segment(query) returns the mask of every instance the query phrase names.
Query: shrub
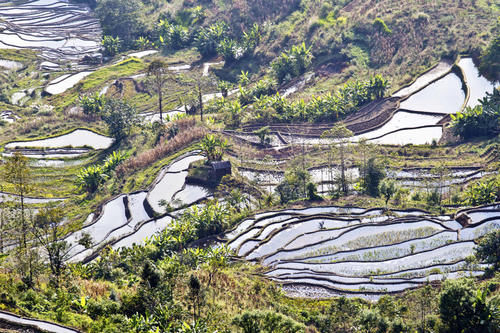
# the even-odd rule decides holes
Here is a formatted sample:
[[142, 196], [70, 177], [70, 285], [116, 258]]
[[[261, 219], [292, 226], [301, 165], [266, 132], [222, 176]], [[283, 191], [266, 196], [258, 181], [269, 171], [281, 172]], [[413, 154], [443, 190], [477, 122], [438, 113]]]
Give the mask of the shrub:
[[376, 198], [379, 194], [379, 185], [381, 181], [386, 177], [384, 167], [381, 163], [379, 163], [375, 157], [369, 159], [365, 168], [361, 168], [360, 173], [363, 177], [362, 181], [362, 185], [364, 192]]
[[306, 198], [308, 194], [307, 189], [307, 184], [311, 182], [311, 176], [308, 171], [303, 169], [299, 167], [293, 167], [286, 170], [285, 175], [285, 179], [277, 186], [275, 190], [280, 196], [281, 203], [286, 203], [290, 201], [299, 199]]
[[233, 320], [233, 324], [241, 328], [244, 333], [249, 333], [262, 332], [269, 333], [274, 332], [293, 333], [306, 332], [306, 326], [298, 322], [287, 316], [279, 313], [267, 310], [269, 311], [246, 311], [240, 315], [236, 316]]
[[380, 18], [376, 18], [373, 23], [373, 25], [375, 28], [377, 30], [386, 34], [390, 34], [392, 33], [391, 29], [389, 29], [385, 22]]
[[485, 332], [494, 331], [493, 314], [493, 309], [486, 301], [486, 291], [477, 290], [473, 290], [470, 282], [466, 280], [448, 280], [439, 296], [439, 308], [441, 320], [443, 324], [442, 332]]
[[131, 129], [137, 124], [139, 120], [135, 107], [125, 101], [116, 99], [111, 99], [106, 102], [103, 110], [102, 119], [107, 123], [109, 134], [117, 140], [121, 140], [130, 134]]
[[487, 93], [487, 96], [480, 101], [480, 105], [473, 107], [468, 107], [462, 112], [460, 112], [455, 115], [451, 115], [452, 119], [452, 129], [455, 135], [459, 136], [464, 139], [485, 136], [492, 136], [496, 134], [500, 131], [500, 90], [494, 89], [493, 93]]
[[80, 105], [82, 107], [84, 115], [95, 116], [93, 117], [101, 115], [103, 108], [105, 104], [105, 97], [101, 96], [97, 93], [96, 93], [92, 96], [83, 95], [79, 97], [79, 101]]
[[500, 177], [496, 176], [498, 177], [487, 180], [478, 182], [468, 187], [465, 194], [467, 205], [474, 206], [492, 203], [499, 199], [500, 199]]
[[489, 233], [484, 237], [481, 240], [479, 244], [475, 249], [476, 253], [475, 254], [478, 259], [483, 262], [493, 265], [494, 270], [498, 270], [500, 266], [500, 230], [496, 230]]

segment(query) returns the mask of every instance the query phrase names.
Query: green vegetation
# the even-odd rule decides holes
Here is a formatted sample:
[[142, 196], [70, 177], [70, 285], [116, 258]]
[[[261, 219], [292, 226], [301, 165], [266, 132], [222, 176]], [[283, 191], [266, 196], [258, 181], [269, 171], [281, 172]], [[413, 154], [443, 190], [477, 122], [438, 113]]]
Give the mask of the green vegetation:
[[[474, 206], [500, 201], [498, 169], [500, 152], [499, 91], [495, 90], [477, 106], [454, 115], [451, 129], [445, 128], [443, 140], [433, 145], [390, 146], [351, 142], [349, 138], [361, 130], [352, 124], [364, 106], [367, 128], [378, 120], [371, 107], [442, 59], [454, 59], [465, 52], [479, 59], [479, 68], [487, 77], [498, 80], [498, 5], [491, 1], [381, 1], [243, 0], [239, 1], [81, 0], [92, 5], [102, 25], [104, 62], [78, 84], [59, 95], [47, 96], [43, 89], [54, 79], [78, 70], [86, 64], [61, 64], [61, 71], [40, 71], [41, 59], [30, 50], [0, 50], [0, 59], [21, 62], [21, 69], [0, 71], [0, 108], [15, 113], [15, 123], [0, 122], [1, 142], [44, 138], [76, 128], [89, 128], [116, 138], [113, 147], [103, 151], [90, 149], [81, 156], [52, 157], [49, 149], [39, 151], [43, 158], [30, 160], [17, 153], [2, 160], [2, 191], [13, 194], [0, 203], [0, 308], [77, 327], [85, 332], [441, 332], [498, 332], [499, 322], [498, 230], [479, 240], [475, 258], [466, 259], [472, 271], [478, 261], [491, 264], [484, 277], [427, 283], [422, 287], [369, 302], [358, 298], [305, 299], [288, 297], [279, 285], [262, 277], [266, 267], [242, 262], [225, 245], [211, 246], [243, 219], [263, 210], [310, 207], [313, 201], [323, 200], [325, 205], [425, 209], [442, 214], [453, 214], [458, 206]], [[162, 170], [179, 157], [200, 149], [207, 160], [192, 164], [188, 177], [208, 180], [210, 162], [228, 159], [236, 171], [223, 179], [212, 195], [216, 198], [191, 207], [181, 202], [163, 202], [165, 211], [152, 214], [158, 219], [171, 219], [167, 228], [141, 244], [114, 251], [110, 246], [99, 249], [100, 256], [87, 264], [67, 262], [69, 247], [63, 237], [80, 229], [86, 218], [114, 196], [149, 189]], [[345, 245], [353, 249], [432, 236], [433, 228], [363, 236]], [[66, 199], [48, 204], [25, 204], [28, 196]], [[134, 58], [124, 53], [133, 50], [159, 50], [154, 57]], [[451, 174], [463, 172], [482, 179], [462, 181]], [[402, 187], [394, 174], [415, 173]], [[243, 177], [243, 171], [257, 170], [254, 182]], [[285, 177], [281, 183], [266, 184], [278, 172]], [[321, 144], [302, 144], [312, 132]], [[187, 114], [164, 117], [165, 112], [180, 109]], [[13, 106], [13, 93], [27, 94]], [[324, 131], [323, 139], [336, 140], [327, 146], [318, 136]], [[452, 142], [450, 132], [467, 141]], [[239, 139], [254, 134], [252, 143]], [[277, 140], [288, 144], [272, 147]], [[448, 274], [434, 269], [429, 274]], [[160, 121], [152, 122], [158, 112]]]
[[208, 134], [200, 141], [200, 147], [203, 153], [206, 157], [208, 162], [217, 161], [221, 161], [223, 157], [225, 152], [229, 146], [227, 140], [215, 135]]
[[139, 119], [137, 115], [137, 112], [134, 106], [123, 100], [111, 99], [106, 102], [103, 109], [102, 118], [107, 125], [109, 134], [118, 141], [123, 139], [130, 135], [132, 128], [138, 124]]
[[291, 49], [283, 53], [271, 64], [273, 71], [273, 73], [279, 83], [281, 83], [289, 81], [293, 78], [303, 74], [308, 69], [311, 64], [312, 60], [311, 47], [307, 48], [304, 42], [302, 44], [293, 46]]
[[[279, 184], [276, 188], [276, 192], [279, 194], [280, 200], [282, 204], [286, 203], [290, 201], [306, 198], [311, 191], [308, 190], [309, 184], [315, 185], [311, 183], [311, 175], [305, 170], [298, 165], [296, 166], [290, 169], [286, 170], [285, 175], [283, 182]], [[314, 193], [316, 191], [312, 191]]]
[[127, 156], [119, 151], [113, 151], [113, 153], [107, 157], [103, 165], [92, 165], [81, 169], [77, 176], [77, 183], [80, 187], [84, 189], [89, 193], [94, 193], [99, 187], [102, 184], [111, 176], [111, 174], [121, 162], [125, 160]]
[[480, 101], [480, 105], [473, 107], [467, 107], [464, 111], [451, 116], [453, 121], [452, 126], [454, 133], [462, 138], [466, 139], [484, 136], [490, 137], [500, 133], [500, 91], [496, 88], [492, 93], [488, 93], [484, 99]]
[[491, 42], [481, 55], [480, 60], [479, 69], [484, 75], [492, 80], [496, 81], [500, 81], [500, 35], [497, 35]]
[[466, 194], [467, 205], [474, 206], [481, 205], [495, 202], [500, 199], [500, 177], [498, 176], [496, 177], [477, 182], [468, 187]]

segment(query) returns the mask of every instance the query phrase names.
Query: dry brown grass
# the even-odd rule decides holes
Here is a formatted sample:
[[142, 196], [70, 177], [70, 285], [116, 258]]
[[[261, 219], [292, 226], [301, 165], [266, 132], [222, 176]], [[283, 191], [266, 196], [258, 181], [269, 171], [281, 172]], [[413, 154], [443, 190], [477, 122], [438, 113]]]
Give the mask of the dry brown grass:
[[[176, 136], [169, 140], [162, 140], [158, 145], [151, 149], [143, 152], [134, 157], [127, 160], [116, 169], [117, 174], [121, 177], [122, 176], [128, 175], [135, 171], [149, 167], [155, 162], [167, 156], [188, 146], [194, 142], [200, 139], [207, 134], [207, 130], [203, 127], [197, 126], [195, 120], [191, 118], [187, 118], [175, 122], [179, 129], [179, 132]], [[174, 126], [173, 123], [167, 126]]]

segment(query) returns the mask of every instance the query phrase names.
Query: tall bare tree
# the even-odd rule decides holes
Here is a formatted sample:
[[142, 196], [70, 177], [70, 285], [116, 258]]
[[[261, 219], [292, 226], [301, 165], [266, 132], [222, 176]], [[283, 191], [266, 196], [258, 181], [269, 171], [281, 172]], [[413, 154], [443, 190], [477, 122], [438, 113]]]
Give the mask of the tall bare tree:
[[157, 94], [158, 98], [160, 118], [160, 122], [163, 122], [162, 106], [163, 100], [163, 92], [164, 88], [170, 77], [168, 71], [168, 67], [166, 63], [160, 59], [155, 59], [149, 64], [147, 74], [150, 79], [150, 83], [153, 88]]
[[322, 138], [332, 139], [332, 150], [338, 151], [340, 160], [340, 189], [345, 196], [348, 192], [348, 183], [346, 177], [346, 157], [347, 149], [349, 145], [349, 138], [353, 136], [353, 132], [348, 129], [344, 124], [338, 122], [333, 128], [322, 133]]
[[68, 258], [70, 246], [63, 238], [62, 222], [63, 218], [63, 210], [59, 207], [56, 208], [42, 208], [35, 217], [32, 230], [36, 238], [45, 251], [48, 258], [48, 262], [50, 270], [54, 279], [52, 281], [57, 289], [60, 284], [60, 278], [64, 271], [65, 267], [65, 262]]

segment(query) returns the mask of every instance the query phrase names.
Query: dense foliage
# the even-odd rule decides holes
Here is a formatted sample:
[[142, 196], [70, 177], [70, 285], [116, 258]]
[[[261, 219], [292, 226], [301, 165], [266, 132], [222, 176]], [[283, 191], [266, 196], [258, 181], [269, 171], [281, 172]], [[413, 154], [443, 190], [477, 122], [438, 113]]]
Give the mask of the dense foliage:
[[467, 139], [475, 137], [492, 136], [500, 133], [500, 91], [496, 88], [492, 93], [488, 93], [486, 97], [480, 101], [480, 105], [473, 107], [467, 107], [464, 111], [452, 116], [452, 126], [454, 133], [462, 138]]

